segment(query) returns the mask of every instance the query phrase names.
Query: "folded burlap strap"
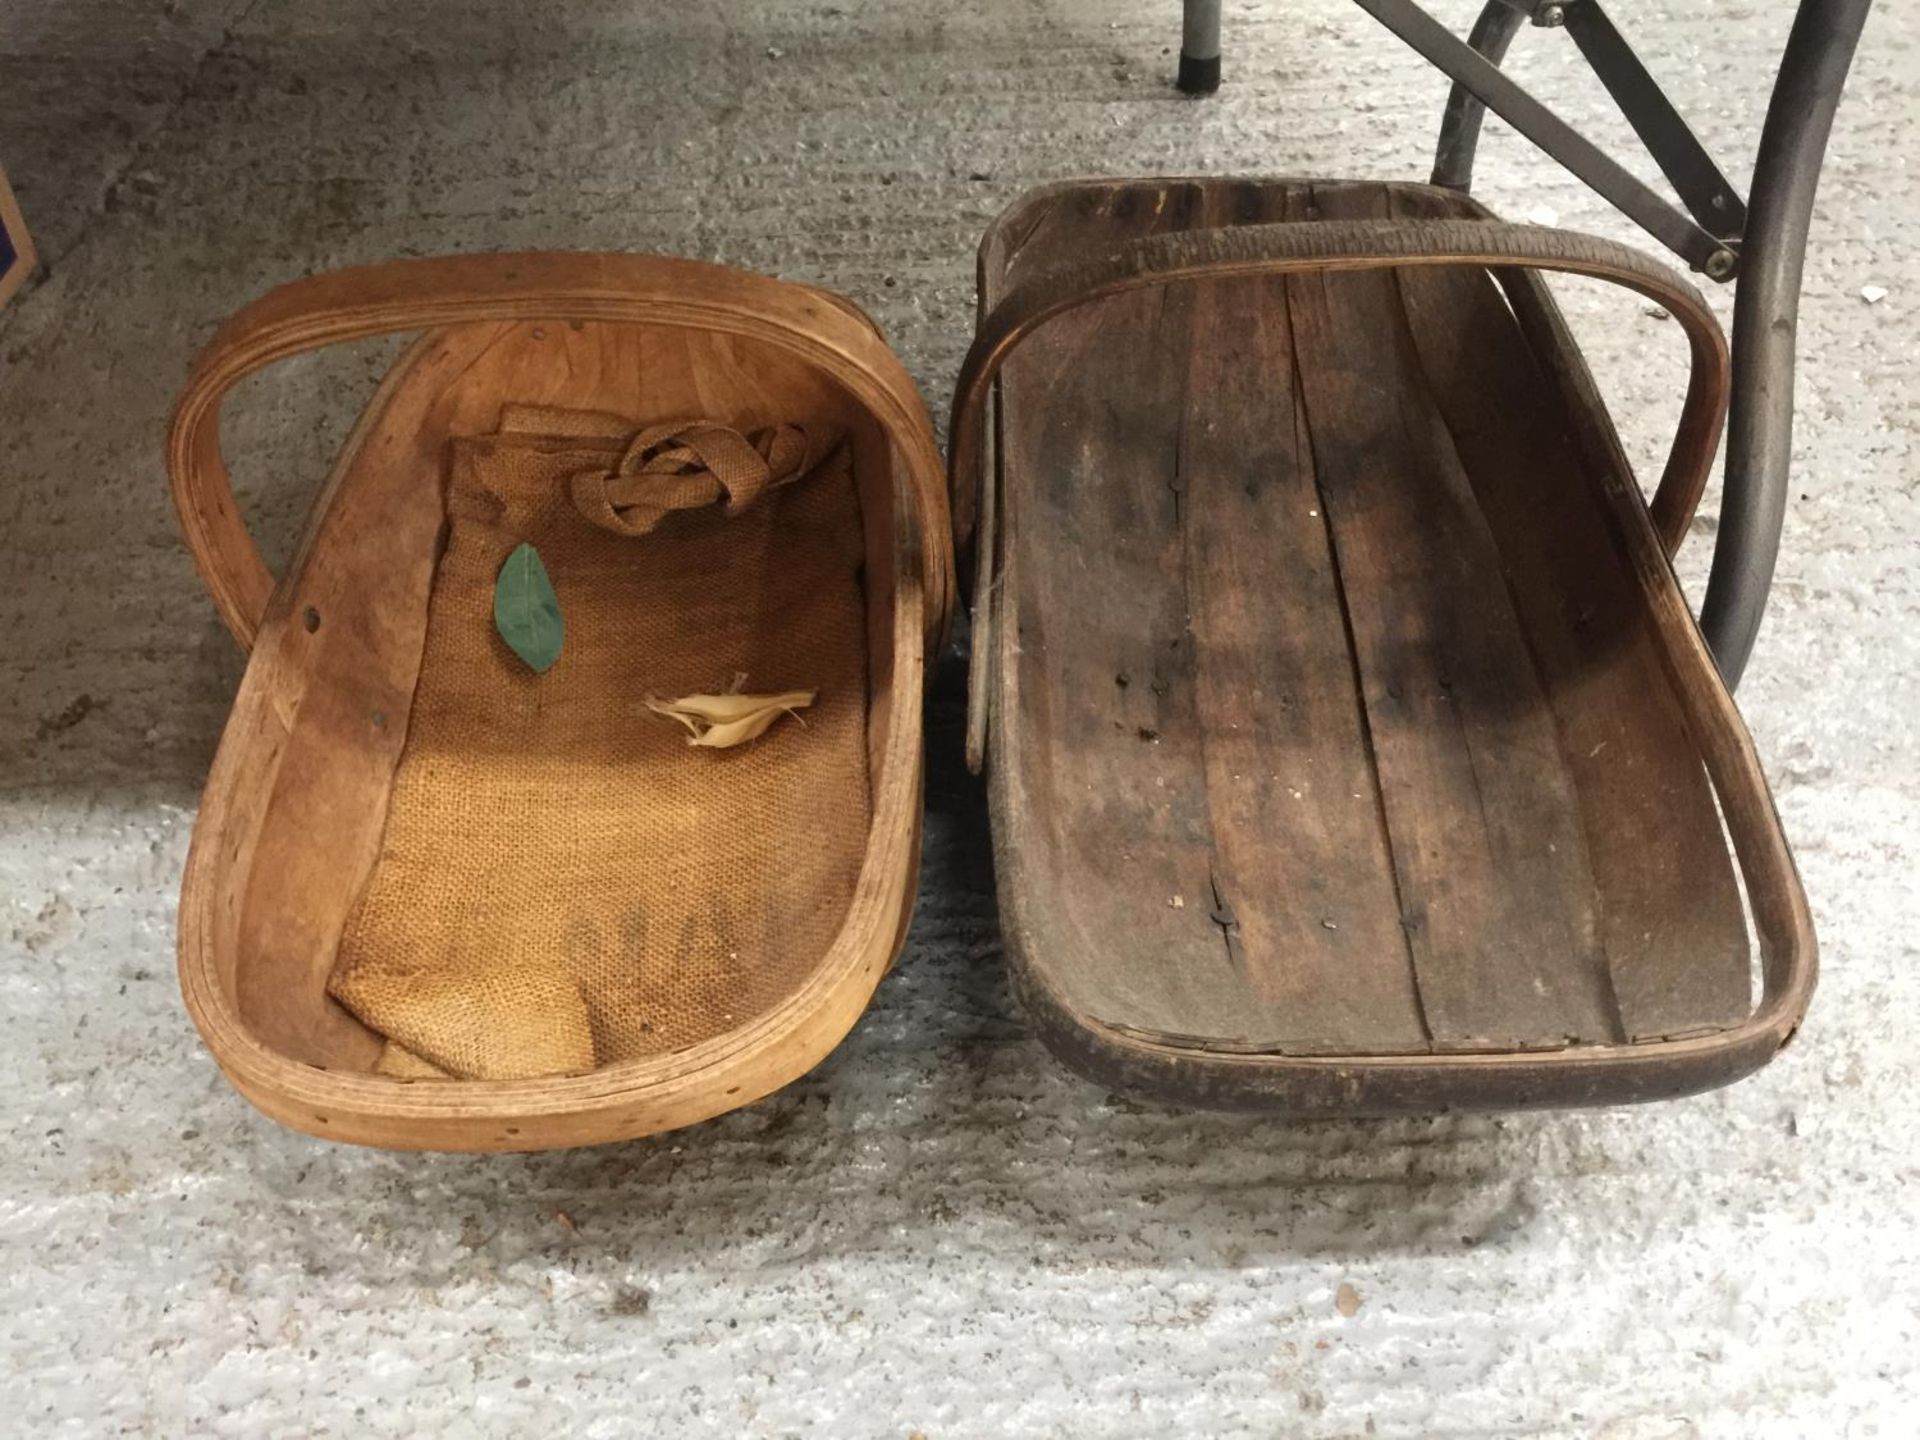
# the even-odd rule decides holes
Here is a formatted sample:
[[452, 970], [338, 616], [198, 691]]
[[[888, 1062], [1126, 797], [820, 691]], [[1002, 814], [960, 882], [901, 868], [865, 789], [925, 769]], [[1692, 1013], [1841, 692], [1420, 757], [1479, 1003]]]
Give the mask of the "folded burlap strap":
[[[685, 420], [651, 426], [636, 434], [611, 470], [580, 470], [569, 479], [570, 494], [581, 515], [600, 528], [630, 537], [649, 534], [668, 513], [720, 504], [731, 517], [747, 509], [769, 490], [810, 475], [822, 458], [811, 436], [800, 426], [780, 423], [748, 434], [705, 420]], [[838, 445], [824, 458], [837, 458]]]

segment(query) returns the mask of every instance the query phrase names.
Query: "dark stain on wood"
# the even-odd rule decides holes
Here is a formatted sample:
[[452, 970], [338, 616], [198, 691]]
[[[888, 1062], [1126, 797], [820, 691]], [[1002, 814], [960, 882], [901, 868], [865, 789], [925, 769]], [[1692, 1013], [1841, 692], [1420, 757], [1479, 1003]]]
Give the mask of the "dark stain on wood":
[[[1020, 806], [1018, 865], [1003, 863], [1001, 883], [1034, 890], [1016, 957], [1081, 1024], [1210, 1054], [1378, 1056], [1561, 1049], [1719, 1030], [1749, 1012], [1748, 938], [1720, 817], [1642, 589], [1603, 507], [1594, 467], [1625, 464], [1568, 417], [1582, 394], [1532, 343], [1486, 269], [1464, 268], [1216, 279], [1118, 294], [1053, 321], [1026, 341], [1001, 374], [1002, 601], [997, 702], [1010, 705], [999, 792]], [[1174, 180], [1058, 189], [1000, 238], [1004, 270], [987, 276], [987, 301], [1076, 252], [1158, 230], [1267, 220], [1421, 213], [1423, 190]]]

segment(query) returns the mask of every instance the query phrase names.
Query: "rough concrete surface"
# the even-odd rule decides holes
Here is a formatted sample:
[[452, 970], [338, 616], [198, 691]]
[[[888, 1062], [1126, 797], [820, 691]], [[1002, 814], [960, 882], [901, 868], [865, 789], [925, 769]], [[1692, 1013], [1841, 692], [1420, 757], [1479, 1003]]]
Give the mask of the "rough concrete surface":
[[[961, 769], [952, 695], [936, 705], [924, 890], [910, 948], [847, 1044], [801, 1084], [750, 1110], [653, 1142], [543, 1157], [448, 1158], [330, 1148], [267, 1123], [224, 1085], [182, 1013], [172, 972], [175, 897], [197, 797], [240, 667], [183, 555], [163, 493], [162, 424], [191, 354], [223, 314], [274, 282], [330, 265], [433, 250], [541, 246], [659, 249], [769, 269], [843, 289], [872, 309], [939, 410], [971, 328], [971, 248], [991, 215], [1032, 183], [1089, 172], [1422, 175], [1444, 87], [1341, 0], [1228, 5], [1226, 90], [1198, 104], [1170, 91], [1177, 5], [1063, 0], [614, 3], [17, 0], [0, 13], [0, 148], [52, 270], [0, 318], [0, 1432], [37, 1435], [1270, 1435], [1904, 1437], [1920, 1433], [1919, 969], [1912, 898], [1920, 839], [1915, 439], [1920, 14], [1888, 3], [1873, 17], [1835, 139], [1808, 271], [1796, 488], [1776, 600], [1742, 696], [1802, 867], [1823, 942], [1824, 981], [1803, 1035], [1778, 1063], [1731, 1091], [1638, 1111], [1316, 1125], [1170, 1112], [1116, 1098], [1064, 1074], [1026, 1033], [1002, 977], [978, 794]], [[1788, 3], [1614, 7], [1713, 148], [1744, 184]], [[242, 395], [227, 435], [270, 552], [280, 555], [383, 357], [367, 349], [290, 366]], [[1643, 306], [1564, 285], [1599, 370], [1648, 469], [1678, 405], [1678, 332]], [[1601, 205], [1495, 124], [1480, 189], [1506, 213], [1635, 237]], [[1626, 156], [1632, 142], [1563, 36], [1528, 31], [1514, 68]], [[1697, 598], [1712, 527], [1703, 521], [1684, 570]]]

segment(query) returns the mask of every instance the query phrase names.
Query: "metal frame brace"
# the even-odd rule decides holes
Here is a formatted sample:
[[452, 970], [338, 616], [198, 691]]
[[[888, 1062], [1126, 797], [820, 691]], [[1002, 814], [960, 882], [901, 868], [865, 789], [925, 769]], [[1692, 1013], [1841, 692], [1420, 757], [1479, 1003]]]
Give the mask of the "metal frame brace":
[[[1597, 0], [1490, 0], [1467, 39], [1458, 37], [1411, 0], [1355, 0], [1367, 12], [1455, 82], [1445, 114], [1433, 182], [1466, 190], [1483, 111], [1490, 109], [1700, 273], [1725, 283], [1738, 273], [1747, 207]], [[1684, 205], [1686, 214], [1611, 158], [1500, 70], [1499, 63], [1518, 28], [1529, 19], [1538, 27], [1566, 29]]]
[[[1729, 687], [1737, 687], [1758, 637], [1778, 557], [1791, 471], [1798, 303], [1812, 210], [1827, 140], [1872, 0], [1799, 0], [1774, 85], [1745, 205], [1596, 0], [1488, 0], [1464, 42], [1408, 0], [1355, 0], [1454, 81], [1443, 117], [1432, 181], [1467, 191], [1484, 112], [1491, 109], [1708, 278], [1736, 284], [1731, 344], [1732, 382], [1721, 512], [1699, 624]], [[1606, 156], [1501, 72], [1500, 63], [1519, 28], [1530, 21], [1541, 28], [1566, 28], [1686, 208], [1684, 214]]]
[[[1775, 80], [1746, 202], [1742, 200], [1597, 0], [1488, 0], [1465, 40], [1455, 35], [1412, 0], [1356, 0], [1357, 4], [1453, 81], [1442, 122], [1432, 182], [1468, 191], [1484, 113], [1490, 109], [1709, 280], [1737, 280], [1731, 341], [1732, 375], [1723, 496], [1711, 573], [1700, 614], [1701, 629], [1730, 688], [1739, 684], [1764, 614], [1780, 543], [1792, 453], [1795, 346], [1801, 276], [1817, 184], [1832, 122], [1872, 0], [1799, 0]], [[1634, 176], [1500, 70], [1509, 43], [1527, 25], [1566, 30], [1672, 188], [1679, 207]], [[1182, 88], [1203, 92], [1218, 84], [1220, 0], [1185, 0]]]

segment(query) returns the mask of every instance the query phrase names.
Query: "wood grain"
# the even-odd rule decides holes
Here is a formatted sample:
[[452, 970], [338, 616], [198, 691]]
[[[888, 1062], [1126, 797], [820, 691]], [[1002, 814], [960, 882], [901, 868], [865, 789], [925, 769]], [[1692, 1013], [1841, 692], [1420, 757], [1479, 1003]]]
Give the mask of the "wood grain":
[[[1325, 496], [1399, 885], [1402, 921], [1414, 953], [1426, 1017], [1436, 1045], [1472, 1049], [1603, 1041], [1618, 1037], [1577, 804], [1540, 683], [1502, 574], [1502, 557], [1411, 350], [1392, 273], [1295, 276], [1286, 286], [1320, 490]], [[1384, 207], [1384, 197], [1352, 197], [1325, 200], [1334, 208]], [[1303, 219], [1324, 203], [1310, 193], [1299, 197]]]
[[[684, 326], [516, 318], [439, 326], [407, 350], [367, 409], [321, 494], [286, 577], [245, 627], [254, 649], [204, 796], [180, 901], [181, 978], [188, 1008], [224, 1073], [260, 1108], [288, 1125], [330, 1138], [400, 1148], [520, 1150], [603, 1142], [686, 1124], [755, 1100], [815, 1065], [855, 1021], [903, 941], [915, 883], [920, 812], [922, 645], [939, 602], [924, 591], [920, 544], [929, 527], [906, 518], [929, 492], [910, 483], [902, 467], [932, 447], [928, 428], [898, 433], [827, 369], [769, 340]], [[705, 412], [746, 427], [784, 417], [852, 435], [866, 536], [869, 675], [867, 730], [873, 807], [862, 870], [839, 939], [786, 1000], [755, 1021], [669, 1055], [605, 1067], [588, 1075], [532, 1082], [405, 1081], [371, 1073], [382, 1043], [324, 994], [342, 929], [378, 847], [424, 641], [426, 606], [443, 525], [446, 439], [492, 430], [506, 401], [612, 410], [645, 420]], [[214, 477], [190, 437], [176, 435], [175, 458], [198, 457], [186, 490], [204, 498]], [[235, 367], [212, 355], [199, 373], [231, 376]], [[218, 558], [211, 573], [239, 573]]]
[[[1647, 1039], [1718, 1029], [1736, 1023], [1750, 1008], [1749, 950], [1738, 885], [1706, 773], [1664, 669], [1592, 471], [1626, 466], [1616, 446], [1597, 452], [1580, 444], [1568, 413], [1567, 391], [1535, 360], [1496, 284], [1484, 271], [1402, 272], [1396, 277], [1425, 382], [1440, 409], [1500, 550], [1502, 565], [1551, 706], [1564, 760], [1578, 796], [1604, 947], [1627, 1039]], [[1395, 213], [1419, 213], [1425, 206], [1411, 196], [1396, 200]]]
[[[982, 247], [983, 329], [956, 407], [956, 496], [971, 470], [970, 389], [1000, 361], [999, 519], [985, 697], [996, 852], [1014, 984], [1057, 1053], [1102, 1081], [1194, 1103], [1317, 1113], [1645, 1099], [1725, 1081], [1765, 1060], [1804, 1005], [1813, 963], [1803, 904], [1749, 747], [1676, 588], [1591, 384], [1536, 275], [1499, 269], [1518, 319], [1483, 265], [1257, 276], [1262, 267], [1302, 268], [1270, 222], [1277, 218], [1474, 215], [1471, 202], [1422, 187], [1140, 180], [1050, 186], [999, 224]], [[1174, 595], [1185, 599], [1188, 630], [1145, 748], [1096, 743], [1090, 719], [1110, 704], [1108, 668], [1167, 630]], [[1694, 494], [1720, 421], [1725, 351], [1698, 307], [1688, 315], [1696, 372], [1662, 493]], [[1137, 896], [1189, 886], [1205, 861], [1228, 966], [1209, 965], [1178, 925], [1143, 921]], [[1763, 932], [1767, 990], [1753, 1009], [1733, 863], [1718, 811], [1724, 809]], [[1135, 242], [1221, 224], [1266, 226], [1250, 245]], [[1614, 259], [1574, 239], [1568, 267], [1610, 274]], [[1103, 286], [1099, 297], [1029, 325], [1077, 284]], [[1125, 854], [1124, 884], [1094, 871], [1099, 857]]]
[[[1001, 642], [1011, 647], [1036, 733], [1050, 763], [1029, 773], [1035, 802], [1058, 826], [1045, 853], [1066, 924], [1087, 935], [1117, 927], [1135, 942], [1110, 954], [1104, 980], [1129, 1024], [1230, 1028], [1250, 1015], [1247, 981], [1212, 916], [1214, 851], [1195, 677], [1177, 467], [1183, 396], [1177, 377], [1186, 355], [1190, 293], [1128, 296], [1058, 325], [1016, 360], [1002, 408], [1003, 443], [1033, 479], [1027, 502], [1060, 548], [1022, 572], [1023, 603]], [[1159, 196], [1131, 196], [1105, 221], [1130, 233], [1149, 233], [1179, 216]], [[1119, 351], [1111, 343], [1116, 330], [1129, 338]]]
[[1275, 1050], [1308, 1054], [1361, 1048], [1382, 1053], [1424, 1050], [1427, 1042], [1358, 691], [1304, 407], [1292, 383], [1294, 356], [1281, 280], [1239, 280], [1196, 288], [1179, 465], [1187, 507], [1186, 558], [1218, 899], [1230, 917], [1263, 1021], [1257, 1037]]

